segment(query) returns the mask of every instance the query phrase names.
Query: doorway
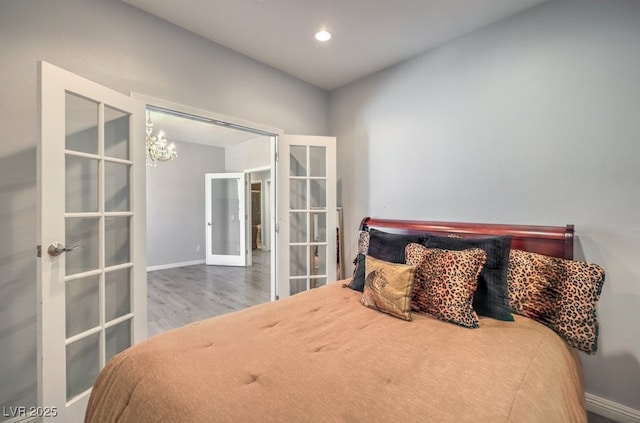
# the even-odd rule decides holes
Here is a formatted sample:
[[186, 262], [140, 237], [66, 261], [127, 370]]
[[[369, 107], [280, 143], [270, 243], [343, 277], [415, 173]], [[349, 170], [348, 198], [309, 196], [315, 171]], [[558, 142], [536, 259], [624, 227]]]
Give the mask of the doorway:
[[205, 253], [207, 265], [248, 266], [247, 258], [249, 254], [247, 243], [247, 233], [249, 223], [246, 217], [248, 212], [246, 190], [248, 182], [246, 174], [241, 172], [230, 172], [226, 173], [205, 173], [205, 218], [207, 222], [205, 230], [206, 246]]
[[262, 249], [262, 228], [263, 224], [262, 219], [262, 181], [253, 182], [252, 180], [250, 187], [251, 187], [251, 195], [250, 202], [251, 206], [250, 210], [251, 232], [251, 250]]
[[[251, 146], [242, 153], [242, 148], [235, 146], [225, 147], [223, 156], [225, 171], [262, 168], [264, 164], [256, 163], [257, 151], [268, 152], [272, 183], [268, 183], [270, 220], [268, 225], [270, 245], [273, 252], [270, 256], [270, 300], [282, 299], [297, 293], [335, 281], [336, 270], [335, 266], [336, 246], [336, 237], [327, 235], [335, 231], [336, 189], [336, 137], [283, 134], [282, 130], [215, 114], [210, 112], [133, 93], [134, 98], [141, 100], [151, 109], [169, 115], [185, 117], [192, 121], [252, 134], [256, 137], [245, 145]], [[157, 243], [159, 247], [173, 247], [177, 240], [171, 239], [166, 243]], [[148, 206], [148, 214], [164, 209], [166, 205], [162, 204], [156, 209]], [[174, 193], [183, 191], [189, 184], [182, 184], [175, 187]], [[186, 221], [177, 222], [177, 227], [182, 228]], [[183, 160], [188, 166], [189, 171], [192, 167], [190, 161]], [[169, 167], [179, 161], [174, 160], [168, 163]], [[239, 160], [245, 160], [241, 166], [237, 164]], [[149, 241], [147, 245], [157, 245]], [[178, 159], [181, 154], [178, 146]]]
[[[201, 319], [244, 308], [272, 299], [272, 254], [261, 255], [254, 264], [250, 258], [246, 261], [248, 267], [237, 269], [226, 266], [204, 266], [208, 249], [206, 245], [207, 223], [205, 209], [205, 174], [213, 172], [219, 174], [235, 172], [248, 178], [261, 173], [263, 179], [271, 179], [272, 153], [275, 149], [276, 136], [259, 129], [245, 127], [235, 124], [224, 125], [222, 121], [165, 106], [159, 107], [155, 101], [146, 101], [154, 127], [154, 134], [162, 130], [167, 141], [175, 144], [178, 157], [147, 169], [148, 250], [149, 334], [154, 334]], [[261, 219], [271, 215], [270, 211], [263, 212], [261, 207]], [[234, 213], [234, 221], [238, 220], [243, 213]]]

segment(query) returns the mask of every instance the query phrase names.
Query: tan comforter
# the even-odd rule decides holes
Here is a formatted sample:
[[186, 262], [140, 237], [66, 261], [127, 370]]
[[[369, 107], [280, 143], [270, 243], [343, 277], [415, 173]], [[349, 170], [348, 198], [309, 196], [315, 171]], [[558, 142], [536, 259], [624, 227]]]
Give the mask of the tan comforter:
[[478, 329], [466, 329], [415, 313], [413, 322], [407, 322], [359, 305], [360, 294], [336, 283], [282, 300], [196, 323], [149, 339], [113, 358], [104, 369], [94, 387], [87, 411], [88, 422], [409, 422], [586, 422], [579, 360], [557, 335], [543, 325], [519, 316], [512, 323], [483, 318]]

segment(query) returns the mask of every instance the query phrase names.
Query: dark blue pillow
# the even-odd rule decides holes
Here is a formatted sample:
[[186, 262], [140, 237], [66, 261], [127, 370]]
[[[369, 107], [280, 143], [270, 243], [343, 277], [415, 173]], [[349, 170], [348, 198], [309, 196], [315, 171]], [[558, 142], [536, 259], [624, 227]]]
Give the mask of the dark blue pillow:
[[358, 254], [354, 262], [355, 266], [352, 280], [347, 286], [352, 289], [362, 292], [364, 291], [365, 279], [365, 254]]
[[429, 248], [437, 248], [457, 251], [472, 248], [482, 248], [487, 254], [487, 260], [478, 278], [478, 286], [473, 299], [473, 308], [480, 315], [492, 317], [499, 320], [508, 321], [513, 321], [514, 319], [510, 312], [507, 279], [507, 274], [511, 241], [511, 236], [503, 236], [480, 238], [461, 238], [433, 236], [423, 238], [422, 244]]
[[[424, 239], [424, 235], [420, 234], [399, 234], [389, 233], [372, 228], [369, 231], [369, 237], [368, 254], [377, 259], [393, 263], [405, 264], [405, 249], [408, 244], [413, 243], [419, 243]], [[347, 286], [352, 289], [363, 292], [365, 283], [365, 255], [360, 253], [357, 257], [354, 263], [355, 267], [352, 281]]]
[[400, 263], [405, 264], [406, 260], [405, 251], [406, 246], [411, 243], [420, 243], [425, 236], [421, 234], [401, 234], [389, 233], [372, 228], [369, 231], [369, 247], [368, 254], [377, 259], [393, 263]]

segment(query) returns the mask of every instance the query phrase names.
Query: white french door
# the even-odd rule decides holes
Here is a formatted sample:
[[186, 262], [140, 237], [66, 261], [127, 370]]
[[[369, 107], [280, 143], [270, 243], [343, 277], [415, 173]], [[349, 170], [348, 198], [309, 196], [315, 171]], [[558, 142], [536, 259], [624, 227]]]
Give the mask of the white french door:
[[278, 262], [277, 295], [280, 299], [303, 291], [321, 286], [336, 280], [336, 139], [331, 137], [284, 135], [278, 138], [277, 208], [277, 258]]
[[205, 174], [206, 253], [206, 265], [246, 266], [247, 250], [247, 236], [246, 227], [247, 223], [246, 204], [247, 179], [246, 173], [227, 173]]
[[146, 337], [145, 178], [144, 139], [144, 104], [45, 62], [40, 62], [41, 135], [38, 150], [38, 319], [38, 402], [53, 420], [68, 422], [82, 422], [87, 401], [97, 375], [111, 357]]

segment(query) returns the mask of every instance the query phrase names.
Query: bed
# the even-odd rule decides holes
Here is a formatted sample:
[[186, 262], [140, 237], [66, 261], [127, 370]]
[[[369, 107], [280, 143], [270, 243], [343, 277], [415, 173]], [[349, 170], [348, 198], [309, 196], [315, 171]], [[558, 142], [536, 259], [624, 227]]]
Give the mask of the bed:
[[[408, 321], [363, 305], [364, 293], [349, 287], [356, 279], [347, 279], [270, 303], [191, 324], [149, 339], [122, 352], [107, 363], [94, 386], [86, 413], [86, 422], [374, 422], [378, 421], [475, 422], [586, 422], [583, 385], [578, 349], [586, 349], [573, 347], [547, 322], [526, 317], [526, 306], [509, 321], [479, 315], [477, 328], [466, 327], [413, 311]], [[507, 236], [512, 249], [556, 258], [564, 263], [573, 263], [573, 226], [552, 227], [388, 220], [364, 218], [360, 233], [373, 231], [393, 237], [430, 235], [469, 240]]]

